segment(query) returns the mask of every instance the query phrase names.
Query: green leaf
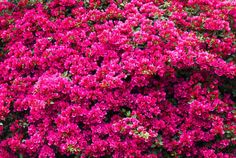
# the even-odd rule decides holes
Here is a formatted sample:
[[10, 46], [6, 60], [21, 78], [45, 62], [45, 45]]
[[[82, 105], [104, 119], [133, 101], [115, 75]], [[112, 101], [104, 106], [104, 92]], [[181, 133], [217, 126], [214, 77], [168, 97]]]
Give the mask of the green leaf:
[[127, 117], [130, 117], [131, 113], [131, 111], [127, 111], [126, 114]]
[[19, 154], [19, 158], [23, 158], [23, 155], [21, 154]]
[[139, 26], [135, 27], [132, 27], [133, 32], [136, 32], [141, 30], [141, 27]]

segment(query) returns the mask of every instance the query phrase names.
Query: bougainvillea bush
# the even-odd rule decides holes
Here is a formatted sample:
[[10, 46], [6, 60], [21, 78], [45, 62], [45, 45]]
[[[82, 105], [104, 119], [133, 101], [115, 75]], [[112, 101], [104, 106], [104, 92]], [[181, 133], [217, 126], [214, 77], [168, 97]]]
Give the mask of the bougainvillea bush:
[[64, 157], [77, 158], [81, 157], [148, 158], [162, 157], [167, 158], [201, 157], [210, 158], [233, 158], [236, 154], [236, 6], [236, 0], [106, 0], [21, 0], [0, 2], [0, 158], [23, 158], [34, 157], [45, 158]]

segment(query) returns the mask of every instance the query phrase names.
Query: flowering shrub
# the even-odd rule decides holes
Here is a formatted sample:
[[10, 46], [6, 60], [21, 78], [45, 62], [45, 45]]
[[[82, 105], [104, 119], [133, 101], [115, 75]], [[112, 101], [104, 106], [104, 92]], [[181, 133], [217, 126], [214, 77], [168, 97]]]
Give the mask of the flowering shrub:
[[127, 157], [180, 157], [233, 158], [236, 153], [236, 17], [236, 1], [231, 0], [84, 0], [18, 0], [9, 2], [5, 1], [0, 2], [0, 139], [0, 158], [29, 157], [51, 158], [58, 157], [112, 157], [116, 158]]

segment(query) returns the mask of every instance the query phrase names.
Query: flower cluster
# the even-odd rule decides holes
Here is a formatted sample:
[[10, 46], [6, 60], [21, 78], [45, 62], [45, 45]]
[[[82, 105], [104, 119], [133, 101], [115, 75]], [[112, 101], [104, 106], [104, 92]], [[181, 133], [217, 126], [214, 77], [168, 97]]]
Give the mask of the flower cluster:
[[0, 1], [0, 141], [0, 158], [27, 157], [52, 158], [61, 156], [68, 157], [112, 157], [116, 158], [129, 157], [144, 157], [148, 158], [163, 157], [183, 157], [230, 158], [235, 156], [236, 152], [236, 17], [236, 2], [232, 0], [14, 0], [14, 1]]

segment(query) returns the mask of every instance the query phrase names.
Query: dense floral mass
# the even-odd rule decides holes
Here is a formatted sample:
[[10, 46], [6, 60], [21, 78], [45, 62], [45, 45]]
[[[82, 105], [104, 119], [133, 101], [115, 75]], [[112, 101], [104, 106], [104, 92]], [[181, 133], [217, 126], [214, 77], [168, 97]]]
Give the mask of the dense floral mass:
[[106, 157], [122, 158], [143, 157], [149, 158], [162, 157], [167, 158], [174, 157], [178, 158], [191, 157], [220, 158], [233, 158], [236, 154], [236, 4], [236, 0], [63, 0], [17, 0], [0, 2], [0, 141], [0, 158], [31, 157], [48, 158], [61, 157]]

